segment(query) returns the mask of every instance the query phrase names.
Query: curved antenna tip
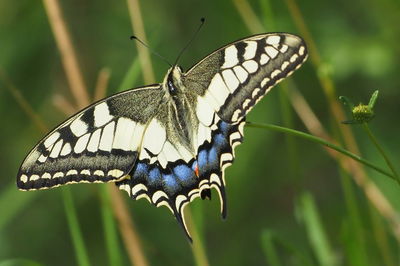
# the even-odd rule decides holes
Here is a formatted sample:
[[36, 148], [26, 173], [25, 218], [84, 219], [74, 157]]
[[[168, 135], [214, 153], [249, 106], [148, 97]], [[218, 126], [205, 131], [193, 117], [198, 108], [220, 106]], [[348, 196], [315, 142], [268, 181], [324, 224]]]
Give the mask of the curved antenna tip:
[[131, 37], [130, 35], [130, 40], [138, 39], [137, 38], [137, 37], [133, 35]]
[[205, 22], [205, 17], [201, 17], [200, 21], [203, 23]]

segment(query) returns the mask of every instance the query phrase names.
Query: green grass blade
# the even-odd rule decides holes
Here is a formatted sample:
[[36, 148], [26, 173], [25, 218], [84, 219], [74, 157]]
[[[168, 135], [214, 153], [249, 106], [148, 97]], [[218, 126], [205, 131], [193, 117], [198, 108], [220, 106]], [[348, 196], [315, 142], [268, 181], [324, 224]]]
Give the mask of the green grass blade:
[[62, 192], [65, 210], [69, 227], [78, 264], [78, 265], [83, 266], [88, 266], [90, 265], [86, 249], [82, 235], [79, 225], [75, 207], [74, 204], [72, 195], [69, 187], [63, 187]]
[[260, 0], [259, 3], [262, 14], [262, 22], [266, 30], [266, 32], [273, 32], [277, 31], [276, 29], [276, 25], [274, 15], [274, 13], [272, 9], [271, 0]]
[[[363, 225], [358, 204], [357, 203], [355, 192], [350, 178], [345, 171], [340, 168], [341, 183], [343, 190], [347, 211], [347, 215], [344, 222], [344, 247], [347, 252], [347, 256], [351, 265], [368, 265], [368, 255], [366, 249], [366, 244], [365, 240], [367, 236], [364, 235], [363, 230]], [[367, 201], [366, 204], [370, 204]]]
[[373, 233], [375, 242], [377, 246], [377, 250], [382, 257], [383, 265], [388, 266], [400, 265], [398, 262], [396, 264], [395, 254], [391, 248], [390, 243], [388, 237], [388, 233], [385, 228], [385, 224], [382, 220], [382, 218], [373, 206], [369, 203], [369, 212], [372, 225]]
[[334, 252], [330, 245], [325, 231], [317, 209], [314, 199], [310, 193], [303, 193], [300, 198], [298, 208], [297, 210], [306, 228], [307, 234], [311, 245], [319, 265], [326, 266], [332, 266], [337, 265], [336, 256], [335, 258]]
[[109, 258], [109, 265], [118, 266], [122, 265], [119, 241], [117, 229], [115, 221], [112, 210], [111, 202], [109, 193], [107, 189], [107, 185], [102, 185], [100, 190], [100, 194], [102, 202], [101, 210], [102, 214], [102, 218], [106, 243], [107, 250]]
[[289, 260], [283, 261], [282, 256], [277, 253], [278, 247], [286, 252], [285, 257], [290, 254], [290, 259], [292, 259], [298, 263], [298, 265], [307, 266], [314, 266], [312, 259], [310, 255], [304, 247], [304, 245], [300, 247], [301, 246], [295, 246], [285, 239], [281, 238], [274, 230], [268, 229], [263, 231], [261, 234], [261, 242], [267, 261], [269, 265], [286, 265]]
[[382, 174], [395, 180], [395, 176], [391, 173], [381, 168], [369, 161], [335, 144], [329, 142], [323, 139], [304, 132], [299, 131], [283, 127], [270, 124], [256, 123], [246, 122], [246, 126], [257, 128], [269, 129], [285, 133], [304, 138], [313, 142], [321, 144], [327, 147], [335, 150], [361, 163], [369, 167]]
[[261, 235], [261, 242], [266, 259], [268, 264], [272, 266], [279, 266], [283, 265], [280, 262], [279, 257], [276, 250], [274, 242], [274, 235], [272, 231], [270, 230], [264, 230]]
[[40, 266], [44, 264], [42, 264], [31, 260], [16, 258], [18, 259], [9, 259], [1, 261], [0, 262], [0, 266]]

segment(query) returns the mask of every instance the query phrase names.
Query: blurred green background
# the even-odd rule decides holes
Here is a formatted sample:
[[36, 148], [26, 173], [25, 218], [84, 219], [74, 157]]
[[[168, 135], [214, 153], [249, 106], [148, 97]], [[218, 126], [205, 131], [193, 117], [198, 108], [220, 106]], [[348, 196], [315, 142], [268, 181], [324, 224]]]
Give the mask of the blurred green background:
[[[320, 146], [303, 139], [288, 137], [282, 133], [247, 127], [243, 144], [236, 149], [236, 162], [226, 170], [228, 205], [228, 218], [225, 222], [220, 219], [218, 198], [214, 191], [212, 201], [195, 200], [191, 205], [196, 230], [200, 236], [193, 249], [167, 208], [156, 208], [144, 200], [132, 201], [121, 191], [140, 238], [146, 261], [151, 265], [367, 265], [398, 265], [400, 233], [400, 190], [397, 182], [366, 168], [366, 181], [358, 181], [355, 171], [347, 171]], [[252, 111], [247, 120], [253, 122], [278, 124], [308, 132], [307, 128], [292, 107], [289, 95], [295, 90], [299, 90], [329, 135], [341, 144], [345, 138], [342, 130], [349, 126], [338, 123], [330, 106], [337, 104], [337, 96], [346, 95], [356, 103], [367, 101], [374, 90], [379, 89], [380, 95], [375, 108], [376, 117], [369, 125], [397, 170], [400, 156], [399, 126], [400, 68], [400, 2], [396, 0], [345, 1], [289, 0], [230, 1], [178, 0], [140, 0], [140, 10], [148, 42], [153, 49], [173, 62], [179, 52], [192, 36], [202, 16], [206, 18], [206, 24], [179, 62], [185, 70], [210, 52], [227, 43], [252, 34], [270, 31], [291, 32], [304, 37], [314, 55], [292, 78], [276, 88]], [[47, 191], [24, 192], [17, 191], [15, 180], [18, 169], [24, 157], [43, 134], [25, 110], [31, 108], [49, 128], [54, 127], [67, 117], [60, 109], [60, 99], [75, 104], [43, 1], [20, 0], [16, 1], [0, 0], [0, 115], [1, 119], [0, 142], [0, 265], [87, 265], [75, 256], [86, 252], [72, 241], [62, 187]], [[90, 95], [94, 94], [99, 72], [106, 67], [111, 72], [106, 95], [117, 92], [122, 85], [127, 89], [145, 84], [135, 42], [128, 40], [133, 33], [127, 1], [71, 0], [59, 3], [77, 55], [79, 67]], [[67, 193], [72, 195], [89, 263], [93, 265], [129, 265], [131, 261], [117, 225], [109, 222], [108, 205], [104, 201], [105, 185], [97, 184], [71, 185]], [[362, 155], [387, 170], [385, 162], [360, 126], [350, 126]], [[156, 81], [161, 81], [168, 67], [161, 59], [152, 56]], [[195, 259], [192, 250], [199, 252], [198, 246], [203, 246], [206, 259]], [[105, 228], [110, 228], [116, 243], [108, 242]], [[324, 91], [330, 83], [335, 87], [328, 97]], [[21, 106], [21, 98], [30, 106]], [[315, 59], [317, 49], [321, 60]]]

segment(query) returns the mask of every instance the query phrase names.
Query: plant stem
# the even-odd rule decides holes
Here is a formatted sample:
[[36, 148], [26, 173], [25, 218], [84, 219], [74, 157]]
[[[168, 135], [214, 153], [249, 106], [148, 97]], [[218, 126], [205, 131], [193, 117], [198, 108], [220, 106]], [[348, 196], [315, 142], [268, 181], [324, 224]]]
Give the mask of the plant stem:
[[246, 125], [251, 127], [268, 129], [277, 131], [304, 138], [313, 142], [321, 144], [327, 147], [337, 151], [363, 164], [377, 171], [378, 172], [391, 178], [397, 180], [395, 176], [381, 168], [353, 153], [352, 153], [345, 149], [335, 144], [329, 142], [321, 138], [299, 131], [287, 128], [269, 124], [253, 123], [247, 122]]
[[109, 261], [109, 265], [118, 266], [122, 265], [120, 244], [118, 236], [117, 227], [115, 219], [113, 212], [112, 205], [110, 197], [111, 197], [106, 184], [103, 184], [100, 189], [100, 194], [102, 206], [101, 209], [103, 225], [104, 234], [108, 256]]
[[73, 248], [74, 247], [77, 260], [77, 264], [81, 266], [90, 266], [89, 258], [84, 242], [82, 234], [79, 225], [76, 211], [72, 196], [68, 186], [62, 189], [63, 198], [65, 210], [73, 244]]
[[365, 130], [368, 136], [380, 153], [385, 160], [388, 166], [391, 170], [393, 174], [394, 178], [400, 186], [400, 178], [393, 165], [383, 149], [381, 145], [380, 145], [370, 129], [367, 123], [363, 123], [364, 130]]
[[202, 240], [199, 232], [194, 220], [192, 216], [191, 209], [187, 207], [186, 206], [185, 212], [185, 216], [187, 224], [190, 229], [193, 242], [191, 246], [195, 262], [197, 266], [208, 266], [210, 265], [208, 261], [203, 241]]

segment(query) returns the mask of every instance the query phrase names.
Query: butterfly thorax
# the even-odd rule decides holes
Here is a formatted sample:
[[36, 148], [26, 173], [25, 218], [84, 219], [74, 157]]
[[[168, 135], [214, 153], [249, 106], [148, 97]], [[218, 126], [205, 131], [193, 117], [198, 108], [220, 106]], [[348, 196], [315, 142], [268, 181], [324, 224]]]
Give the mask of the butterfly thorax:
[[168, 115], [168, 129], [171, 137], [175, 135], [176, 140], [180, 142], [191, 152], [195, 153], [193, 140], [195, 136], [193, 134], [195, 128], [197, 128], [198, 120], [196, 117], [192, 95], [185, 86], [183, 80], [183, 75], [182, 69], [178, 66], [174, 66], [169, 69], [162, 84], [162, 87], [165, 92], [164, 98]]

